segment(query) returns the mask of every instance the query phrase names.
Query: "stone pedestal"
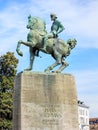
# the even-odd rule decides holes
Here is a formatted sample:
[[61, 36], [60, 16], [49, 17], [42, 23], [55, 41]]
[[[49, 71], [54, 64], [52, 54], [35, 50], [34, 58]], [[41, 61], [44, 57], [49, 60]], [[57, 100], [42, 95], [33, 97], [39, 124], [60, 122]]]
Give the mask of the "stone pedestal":
[[75, 80], [73, 76], [69, 74], [52, 74], [28, 72], [24, 72], [17, 75], [15, 81], [14, 100], [13, 120], [13, 130], [79, 130], [78, 125], [78, 115], [77, 96], [75, 82]]

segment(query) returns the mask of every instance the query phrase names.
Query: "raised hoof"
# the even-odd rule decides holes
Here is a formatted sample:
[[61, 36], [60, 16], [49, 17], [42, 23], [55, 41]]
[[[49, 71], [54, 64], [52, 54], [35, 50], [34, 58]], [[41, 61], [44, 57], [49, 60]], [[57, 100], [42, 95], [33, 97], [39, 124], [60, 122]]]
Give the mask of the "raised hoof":
[[16, 53], [17, 51], [18, 55], [23, 56], [23, 53], [17, 49], [16, 48]]

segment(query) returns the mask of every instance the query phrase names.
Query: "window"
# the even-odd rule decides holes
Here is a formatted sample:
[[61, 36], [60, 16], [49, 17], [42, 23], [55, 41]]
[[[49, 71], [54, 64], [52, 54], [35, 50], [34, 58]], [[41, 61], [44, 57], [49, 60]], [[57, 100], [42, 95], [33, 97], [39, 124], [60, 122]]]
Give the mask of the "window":
[[88, 111], [86, 109], [86, 117], [88, 115]]
[[90, 121], [89, 124], [92, 125], [94, 124], [94, 121]]
[[82, 116], [80, 119], [81, 124], [82, 124], [86, 123], [84, 122], [84, 118]]
[[88, 118], [86, 118], [86, 124], [90, 123], [88, 122]]

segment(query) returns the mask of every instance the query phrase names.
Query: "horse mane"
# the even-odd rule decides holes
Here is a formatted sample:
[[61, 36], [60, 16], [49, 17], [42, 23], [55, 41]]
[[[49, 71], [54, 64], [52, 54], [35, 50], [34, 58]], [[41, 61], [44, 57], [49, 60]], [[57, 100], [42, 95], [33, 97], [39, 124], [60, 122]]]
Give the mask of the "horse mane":
[[44, 20], [38, 17], [31, 17], [33, 21], [33, 19], [36, 21], [34, 25], [34, 27], [35, 25], [37, 29], [38, 27], [38, 29], [46, 32], [46, 24]]

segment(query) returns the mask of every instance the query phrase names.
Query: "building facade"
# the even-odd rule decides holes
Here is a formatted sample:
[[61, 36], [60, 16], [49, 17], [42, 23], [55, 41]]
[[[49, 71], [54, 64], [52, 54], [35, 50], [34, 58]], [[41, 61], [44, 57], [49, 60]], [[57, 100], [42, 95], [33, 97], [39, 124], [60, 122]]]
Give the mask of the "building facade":
[[78, 111], [79, 125], [79, 130], [89, 130], [89, 107], [84, 104], [84, 102], [80, 101], [78, 101]]

